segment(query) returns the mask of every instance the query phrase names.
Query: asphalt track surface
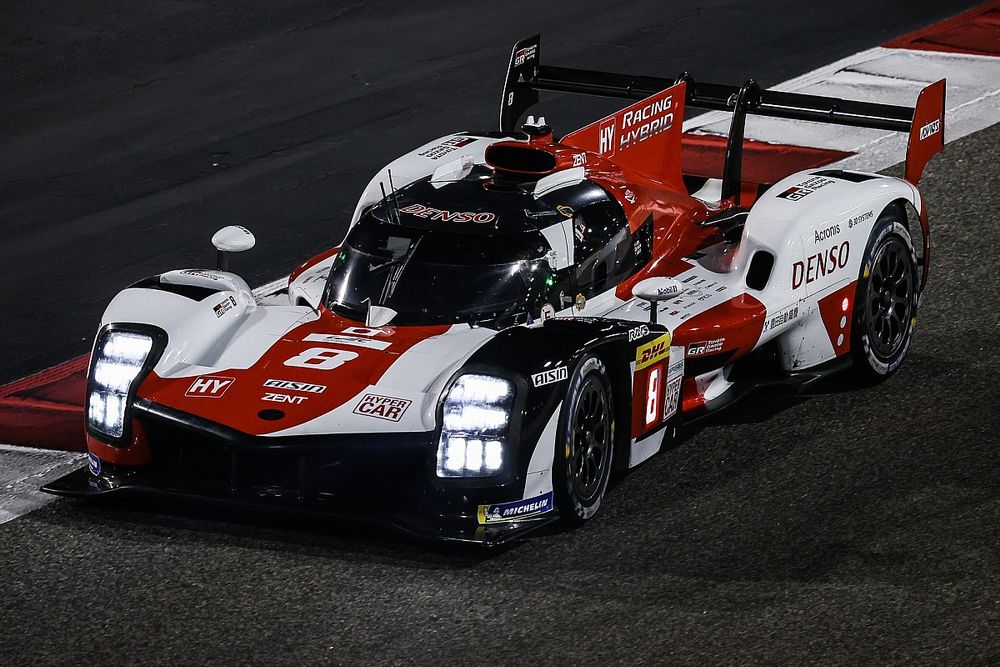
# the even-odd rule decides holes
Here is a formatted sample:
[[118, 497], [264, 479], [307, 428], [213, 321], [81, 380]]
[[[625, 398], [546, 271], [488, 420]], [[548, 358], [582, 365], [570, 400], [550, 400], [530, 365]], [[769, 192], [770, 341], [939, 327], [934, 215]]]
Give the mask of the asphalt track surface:
[[[878, 388], [831, 382], [804, 396], [760, 395], [686, 432], [683, 440], [614, 485], [599, 516], [581, 530], [551, 533], [499, 551], [430, 548], [369, 530], [279, 518], [254, 519], [187, 508], [59, 502], [0, 527], [0, 664], [79, 663], [336, 663], [711, 662], [988, 664], [1000, 661], [1000, 494], [998, 490], [997, 343], [996, 212], [1000, 206], [1000, 126], [949, 144], [927, 169], [922, 188], [932, 210], [933, 265], [913, 347], [900, 373]], [[104, 302], [124, 281], [208, 256], [207, 238], [222, 221], [250, 224], [263, 246], [239, 263], [251, 282], [262, 282], [340, 234], [354, 197], [375, 167], [397, 152], [447, 130], [493, 123], [498, 82], [510, 41], [542, 27], [551, 62], [649, 71], [655, 62], [728, 81], [749, 70], [766, 82], [784, 79], [963, 8], [924, 2], [920, 11], [844, 2], [828, 7], [775, 2], [752, 11], [736, 7], [668, 10], [660, 2], [627, 12], [599, 12], [582, 2], [563, 20], [522, 10], [451, 6], [398, 10], [368, 3], [338, 10], [315, 5], [265, 10], [247, 3], [243, 16], [205, 5], [172, 4], [173, 15], [140, 18], [124, 3], [113, 13], [101, 2], [80, 10], [60, 5], [66, 27], [9, 48], [21, 25], [47, 26], [46, 7], [14, 3], [2, 28], [3, 49], [2, 98], [5, 156], [0, 203], [6, 279], [13, 280], [3, 348], [21, 359], [4, 366], [12, 376], [81, 351]], [[570, 126], [595, 114], [568, 105], [551, 120]], [[212, 150], [225, 147], [229, 167], [211, 173]]]

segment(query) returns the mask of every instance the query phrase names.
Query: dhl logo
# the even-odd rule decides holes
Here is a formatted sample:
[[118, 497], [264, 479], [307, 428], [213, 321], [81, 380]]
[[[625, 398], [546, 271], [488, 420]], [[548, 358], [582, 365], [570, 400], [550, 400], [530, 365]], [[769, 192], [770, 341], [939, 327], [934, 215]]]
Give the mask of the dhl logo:
[[668, 358], [671, 339], [669, 333], [665, 333], [654, 340], [639, 346], [636, 350], [636, 371], [644, 369], [664, 359]]

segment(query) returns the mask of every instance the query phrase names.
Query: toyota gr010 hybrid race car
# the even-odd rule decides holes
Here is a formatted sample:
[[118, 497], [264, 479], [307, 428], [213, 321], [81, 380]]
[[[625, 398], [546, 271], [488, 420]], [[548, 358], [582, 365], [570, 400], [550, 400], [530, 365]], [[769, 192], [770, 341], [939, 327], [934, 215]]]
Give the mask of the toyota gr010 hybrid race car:
[[[557, 519], [579, 524], [596, 515], [612, 473], [639, 465], [675, 437], [677, 424], [724, 406], [753, 387], [781, 382], [803, 385], [845, 367], [874, 380], [894, 373], [909, 347], [928, 260], [926, 209], [915, 186], [926, 163], [943, 145], [944, 81], [928, 86], [912, 108], [762, 90], [752, 80], [738, 88], [696, 81], [620, 75], [541, 65], [538, 36], [515, 44], [503, 92], [499, 130], [445, 136], [404, 155], [379, 172], [363, 193], [344, 241], [303, 264], [289, 278], [287, 304], [259, 305], [244, 280], [227, 270], [177, 269], [136, 283], [113, 298], [103, 317], [92, 354], [87, 393], [87, 437], [91, 466], [46, 487], [52, 492], [73, 495], [158, 492], [319, 510], [382, 521], [423, 536], [496, 543]], [[741, 179], [743, 130], [747, 113], [909, 132], [905, 179], [831, 169], [802, 171], [767, 185]], [[686, 106], [733, 112], [722, 179], [692, 178], [680, 168], [682, 120]], [[543, 121], [516, 126], [542, 89], [639, 100], [558, 140]], [[253, 243], [247, 230], [227, 228], [214, 238], [221, 257]]]

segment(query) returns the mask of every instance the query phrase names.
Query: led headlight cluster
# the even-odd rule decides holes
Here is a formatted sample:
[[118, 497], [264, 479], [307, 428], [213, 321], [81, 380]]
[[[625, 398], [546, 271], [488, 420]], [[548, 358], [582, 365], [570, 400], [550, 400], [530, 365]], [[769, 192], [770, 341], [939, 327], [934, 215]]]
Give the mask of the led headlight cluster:
[[132, 386], [142, 369], [152, 348], [153, 340], [149, 335], [128, 331], [108, 331], [93, 350], [95, 357], [88, 385], [87, 410], [89, 427], [114, 439], [123, 437], [126, 407]]
[[505, 447], [514, 395], [513, 385], [505, 379], [484, 375], [468, 374], [459, 377], [450, 388], [444, 402], [443, 421], [437, 455], [437, 475], [441, 477], [480, 477], [496, 475], [503, 469], [505, 455]]

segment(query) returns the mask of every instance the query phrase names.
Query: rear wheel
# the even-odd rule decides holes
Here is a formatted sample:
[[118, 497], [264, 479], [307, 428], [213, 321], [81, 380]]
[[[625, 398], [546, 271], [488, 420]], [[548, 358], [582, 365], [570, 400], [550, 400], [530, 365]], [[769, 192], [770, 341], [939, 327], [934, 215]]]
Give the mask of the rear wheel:
[[605, 494], [612, 467], [614, 440], [614, 407], [611, 387], [604, 364], [595, 356], [585, 358], [578, 366], [569, 385], [560, 420], [560, 427], [553, 469], [556, 500], [562, 516], [569, 523], [580, 524], [594, 516], [598, 510]]
[[916, 318], [918, 279], [916, 259], [909, 233], [899, 220], [895, 211], [884, 212], [876, 224], [869, 241], [856, 287], [852, 344], [856, 372], [864, 379], [876, 381], [886, 378], [895, 372], [905, 357], [911, 342]]

